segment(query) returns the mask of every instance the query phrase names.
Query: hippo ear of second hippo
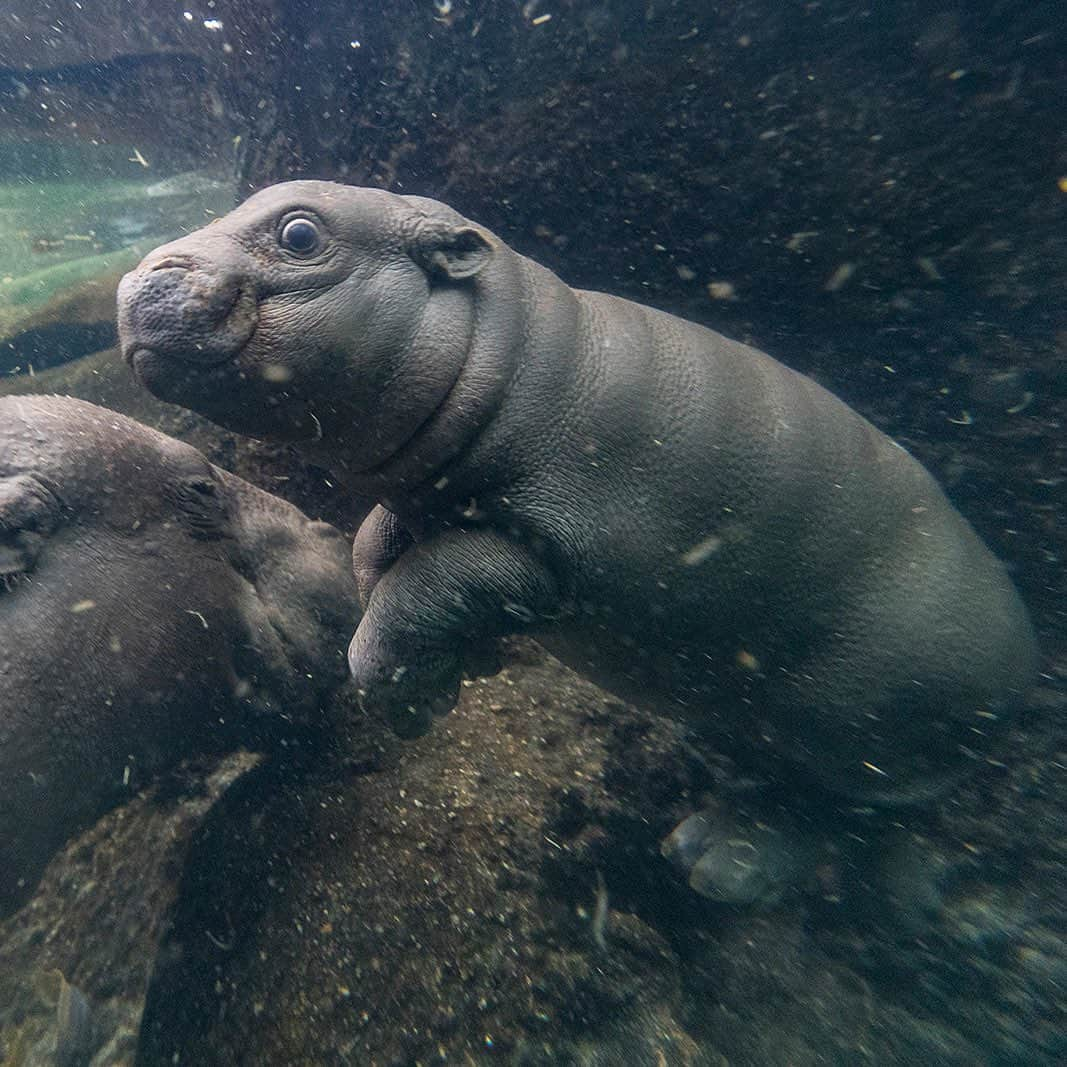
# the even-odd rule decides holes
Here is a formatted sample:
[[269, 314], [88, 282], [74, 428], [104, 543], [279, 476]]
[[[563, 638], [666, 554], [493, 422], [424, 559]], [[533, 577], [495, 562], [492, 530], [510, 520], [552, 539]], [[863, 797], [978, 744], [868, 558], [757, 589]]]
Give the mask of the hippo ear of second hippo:
[[43, 545], [58, 523], [60, 510], [59, 502], [49, 488], [31, 474], [0, 478], [0, 581], [31, 571]]
[[459, 281], [472, 277], [481, 271], [492, 255], [492, 246], [486, 237], [476, 228], [435, 222], [421, 228], [412, 244], [411, 251], [412, 258], [433, 278]]

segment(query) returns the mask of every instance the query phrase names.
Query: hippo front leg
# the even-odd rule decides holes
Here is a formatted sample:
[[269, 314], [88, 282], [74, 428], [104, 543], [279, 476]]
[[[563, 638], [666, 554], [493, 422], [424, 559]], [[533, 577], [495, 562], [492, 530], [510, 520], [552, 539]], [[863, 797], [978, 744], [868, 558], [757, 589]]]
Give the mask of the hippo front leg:
[[415, 738], [428, 730], [433, 714], [443, 714], [455, 705], [465, 662], [480, 658], [489, 642], [508, 634], [537, 628], [560, 616], [561, 599], [555, 579], [541, 560], [519, 544], [489, 530], [455, 529], [409, 548], [376, 582], [367, 600], [365, 613], [349, 647], [348, 661], [365, 709], [385, 715], [399, 734]]
[[353, 566], [361, 605], [365, 610], [377, 584], [396, 562], [413, 544], [413, 538], [395, 514], [377, 504], [367, 515], [360, 526], [353, 543]]

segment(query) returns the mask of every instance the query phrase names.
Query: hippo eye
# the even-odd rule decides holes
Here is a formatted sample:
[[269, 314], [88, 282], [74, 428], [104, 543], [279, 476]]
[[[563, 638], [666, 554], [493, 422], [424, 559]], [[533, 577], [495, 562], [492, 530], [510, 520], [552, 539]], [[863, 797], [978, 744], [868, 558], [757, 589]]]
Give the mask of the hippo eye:
[[279, 239], [281, 246], [288, 251], [299, 256], [307, 256], [315, 252], [320, 244], [320, 236], [318, 226], [312, 221], [303, 217], [298, 217], [290, 220], [283, 226]]

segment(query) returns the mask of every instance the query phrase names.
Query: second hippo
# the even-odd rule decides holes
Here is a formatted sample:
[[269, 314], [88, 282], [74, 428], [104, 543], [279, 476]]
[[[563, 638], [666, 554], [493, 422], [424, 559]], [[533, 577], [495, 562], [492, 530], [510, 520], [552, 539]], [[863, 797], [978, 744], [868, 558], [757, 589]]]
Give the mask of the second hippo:
[[[354, 488], [381, 501], [356, 538], [355, 563], [366, 611], [349, 649], [349, 663], [367, 703], [384, 708], [413, 733], [453, 702], [468, 650], [501, 633], [530, 632], [568, 664], [626, 699], [690, 718], [741, 758], [865, 806], [928, 802], [982, 761], [1035, 677], [1035, 642], [1025, 610], [1003, 569], [917, 461], [828, 391], [768, 356], [691, 322], [606, 294], [576, 290], [442, 203], [370, 189], [304, 181], [268, 187], [214, 225], [153, 251], [119, 288], [120, 331], [125, 357], [148, 389], [245, 434], [298, 442]], [[698, 845], [712, 852], [723, 843], [701, 829]]]
[[254, 745], [285, 719], [312, 719], [321, 699], [340, 686], [346, 674], [343, 651], [359, 612], [346, 541], [339, 532], [211, 464], [195, 449], [111, 411], [63, 396], [0, 397], [0, 914], [24, 901], [53, 852], [137, 784], [191, 755], [239, 743]]

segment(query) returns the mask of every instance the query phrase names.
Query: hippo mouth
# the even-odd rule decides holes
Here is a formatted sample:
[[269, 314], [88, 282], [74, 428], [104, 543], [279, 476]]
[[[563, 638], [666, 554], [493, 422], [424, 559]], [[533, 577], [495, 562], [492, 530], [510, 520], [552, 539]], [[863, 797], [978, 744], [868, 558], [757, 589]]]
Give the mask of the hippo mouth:
[[212, 358], [204, 358], [203, 353], [192, 354], [173, 349], [144, 345], [133, 344], [124, 348], [122, 352], [123, 359], [141, 385], [149, 389], [151, 380], [157, 377], [162, 369], [171, 364], [176, 364], [187, 371], [215, 369], [225, 364], [235, 362], [240, 356], [245, 346], [231, 352], [217, 354]]
[[[142, 344], [132, 344], [122, 354], [138, 384], [160, 400], [189, 409], [220, 425], [239, 433], [256, 437], [267, 435], [290, 443], [313, 442], [323, 438], [323, 428], [310, 403], [288, 380], [243, 365], [240, 358], [251, 338], [244, 346], [213, 362], [183, 358], [171, 349], [162, 350]], [[234, 403], [235, 395], [241, 395], [241, 403]]]

